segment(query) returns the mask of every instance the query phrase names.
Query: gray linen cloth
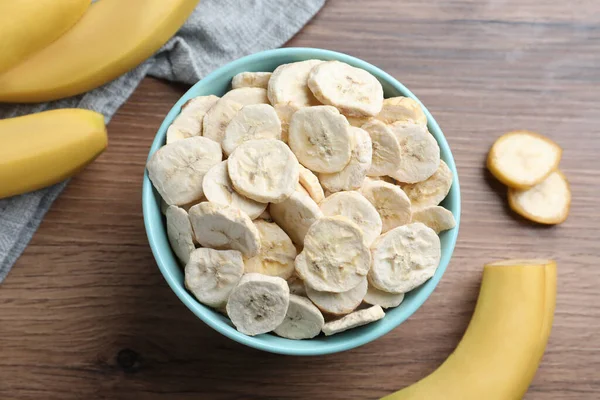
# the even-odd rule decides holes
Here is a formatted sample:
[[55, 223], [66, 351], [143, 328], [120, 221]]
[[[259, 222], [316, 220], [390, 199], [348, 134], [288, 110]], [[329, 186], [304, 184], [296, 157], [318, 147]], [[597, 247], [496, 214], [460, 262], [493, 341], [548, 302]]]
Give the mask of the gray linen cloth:
[[[213, 70], [239, 57], [267, 49], [280, 47], [302, 28], [318, 11], [326, 0], [201, 0], [199, 5], [179, 32], [155, 55], [131, 71], [102, 87], [81, 95], [48, 103], [28, 105], [0, 104], [0, 119], [8, 118], [58, 108], [84, 108], [102, 113], [107, 123], [118, 109], [127, 99], [146, 75], [189, 84], [193, 84]], [[0, 200], [0, 283], [3, 280], [32, 237], [52, 203], [66, 186], [66, 181], [41, 190]]]

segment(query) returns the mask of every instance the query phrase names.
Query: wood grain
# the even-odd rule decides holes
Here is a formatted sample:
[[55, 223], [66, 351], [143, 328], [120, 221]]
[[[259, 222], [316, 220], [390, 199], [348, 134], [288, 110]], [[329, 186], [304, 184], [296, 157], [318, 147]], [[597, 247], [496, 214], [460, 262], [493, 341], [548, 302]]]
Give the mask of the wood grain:
[[[436, 368], [456, 346], [468, 322], [476, 300], [483, 262], [513, 256], [555, 257], [559, 263], [559, 294], [553, 331], [543, 362], [525, 399], [531, 400], [600, 399], [600, 262], [597, 196], [600, 185], [600, 110], [597, 99], [600, 80], [600, 3], [594, 0], [504, 0], [360, 1], [330, 0], [322, 11], [289, 45], [329, 48], [363, 58], [391, 73], [416, 93], [435, 116], [447, 136], [458, 165], [463, 197], [462, 223], [456, 253], [441, 283], [426, 304], [408, 321], [382, 339], [346, 353], [320, 357], [298, 358], [261, 353], [226, 339], [199, 321], [171, 292], [156, 267], [146, 239], [141, 212], [141, 178], [148, 149], [162, 118], [185, 89], [147, 78], [111, 122], [109, 150], [75, 179], [53, 206], [33, 240], [0, 289], [0, 399], [374, 399], [416, 381]], [[564, 146], [562, 169], [570, 180], [573, 192], [572, 214], [564, 225], [548, 228], [531, 225], [508, 211], [505, 200], [505, 189], [484, 172], [484, 160], [489, 146], [498, 135], [511, 129], [530, 129], [546, 134]]]

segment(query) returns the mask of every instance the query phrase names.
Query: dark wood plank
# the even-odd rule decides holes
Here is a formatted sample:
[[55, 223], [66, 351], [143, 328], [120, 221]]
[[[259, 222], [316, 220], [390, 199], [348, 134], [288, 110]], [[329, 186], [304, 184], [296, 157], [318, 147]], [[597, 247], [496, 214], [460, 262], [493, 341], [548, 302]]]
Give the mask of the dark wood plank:
[[[148, 148], [164, 115], [183, 92], [183, 88], [147, 78], [110, 124], [110, 149], [74, 179], [50, 211], [37, 234], [0, 289], [0, 399], [180, 399], [189, 398], [216, 399], [361, 399], [378, 397], [416, 381], [436, 368], [457, 345], [474, 308], [483, 262], [513, 256], [555, 257], [559, 262], [559, 294], [554, 328], [543, 362], [526, 398], [530, 400], [597, 399], [600, 395], [600, 289], [597, 194], [600, 183], [600, 110], [596, 96], [600, 77], [600, 3], [592, 1], [557, 2], [552, 0], [460, 1], [329, 0], [322, 12], [289, 45], [329, 48], [358, 56], [387, 70], [414, 91], [435, 115], [451, 145], [458, 165], [463, 197], [462, 227], [454, 257], [438, 289], [412, 318], [388, 335], [359, 349], [324, 357], [296, 358], [261, 353], [225, 339], [194, 317], [170, 291], [156, 267], [144, 234], [141, 210], [141, 178]], [[565, 224], [551, 228], [535, 227], [507, 211], [504, 189], [483, 170], [486, 151], [498, 135], [511, 129], [532, 129], [557, 140], [565, 149], [561, 167], [571, 181], [574, 196], [571, 215]]]

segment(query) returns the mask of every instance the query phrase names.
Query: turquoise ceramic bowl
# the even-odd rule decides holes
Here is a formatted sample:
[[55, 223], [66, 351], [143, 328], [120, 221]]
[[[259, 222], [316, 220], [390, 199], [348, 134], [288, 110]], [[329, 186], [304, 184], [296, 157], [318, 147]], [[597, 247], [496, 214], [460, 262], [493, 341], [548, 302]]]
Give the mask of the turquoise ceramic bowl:
[[[339, 352], [360, 346], [379, 338], [395, 328], [412, 315], [425, 301], [433, 291], [445, 272], [455, 247], [460, 219], [460, 192], [455, 163], [447, 142], [439, 126], [427, 109], [423, 107], [429, 121], [428, 128], [439, 143], [442, 158], [448, 165], [454, 176], [452, 188], [442, 205], [452, 212], [457, 222], [457, 227], [441, 234], [442, 255], [440, 264], [434, 276], [422, 286], [409, 293], [399, 307], [387, 310], [385, 318], [374, 323], [329, 337], [320, 336], [309, 340], [291, 340], [268, 334], [251, 337], [238, 332], [227, 318], [200, 303], [185, 289], [183, 272], [170, 248], [166, 233], [165, 221], [160, 210], [160, 197], [154, 190], [146, 172], [143, 179], [143, 211], [145, 226], [151, 248], [159, 268], [172, 290], [189, 309], [208, 325], [222, 334], [238, 342], [254, 348], [270, 352], [293, 355], [320, 355]], [[382, 83], [386, 98], [402, 95], [418, 100], [407, 88], [387, 73], [366, 62], [348, 55], [327, 50], [307, 48], [283, 48], [254, 54], [237, 60], [222, 67], [207, 76], [191, 88], [172, 108], [163, 122], [150, 149], [149, 156], [165, 143], [166, 130], [179, 113], [183, 104], [191, 98], [198, 96], [211, 94], [221, 96], [229, 89], [232, 77], [242, 71], [273, 71], [278, 65], [310, 59], [339, 60], [370, 72]]]

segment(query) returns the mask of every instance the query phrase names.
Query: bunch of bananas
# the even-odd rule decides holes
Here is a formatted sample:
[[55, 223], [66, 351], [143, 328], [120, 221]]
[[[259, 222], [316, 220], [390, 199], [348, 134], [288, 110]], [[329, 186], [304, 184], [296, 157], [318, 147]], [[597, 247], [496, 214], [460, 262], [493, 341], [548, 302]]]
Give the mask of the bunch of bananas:
[[[12, 0], [0, 2], [0, 92], [0, 102], [32, 103], [49, 101], [80, 94], [101, 86], [133, 68], [157, 51], [181, 26], [196, 6], [199, 0], [102, 0], [91, 4], [91, 0]], [[91, 111], [66, 109], [59, 112], [53, 111], [0, 121], [0, 198], [34, 190], [65, 179], [85, 166], [104, 150], [107, 144], [106, 132], [102, 116]]]

